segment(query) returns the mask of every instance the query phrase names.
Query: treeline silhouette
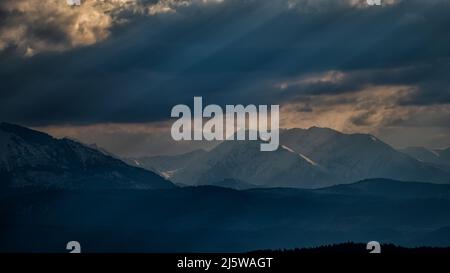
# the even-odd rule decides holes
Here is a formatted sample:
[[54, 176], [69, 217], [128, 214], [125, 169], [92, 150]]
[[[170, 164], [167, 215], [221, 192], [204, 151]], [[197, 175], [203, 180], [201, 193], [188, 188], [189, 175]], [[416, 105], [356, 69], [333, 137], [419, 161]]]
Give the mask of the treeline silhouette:
[[[366, 244], [350, 242], [345, 243], [333, 244], [315, 247], [301, 248], [289, 249], [267, 250], [263, 250], [251, 252], [251, 253], [258, 254], [264, 253], [277, 255], [282, 254], [291, 254], [314, 253], [323, 253], [327, 254], [340, 253], [352, 253], [356, 254], [361, 253], [368, 253], [371, 251], [366, 249]], [[433, 254], [450, 253], [450, 247], [405, 247], [399, 246], [392, 244], [381, 244], [381, 253], [391, 253], [410, 254], [416, 253]]]

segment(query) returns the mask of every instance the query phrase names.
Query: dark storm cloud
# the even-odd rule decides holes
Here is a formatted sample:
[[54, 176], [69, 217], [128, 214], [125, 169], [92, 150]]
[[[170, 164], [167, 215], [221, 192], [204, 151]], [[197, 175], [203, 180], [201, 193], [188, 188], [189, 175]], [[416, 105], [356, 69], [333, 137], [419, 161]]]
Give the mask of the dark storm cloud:
[[358, 92], [371, 86], [408, 86], [415, 91], [411, 92], [399, 101], [400, 105], [416, 105], [445, 104], [450, 103], [450, 79], [447, 72], [450, 71], [450, 60], [445, 60], [440, 62], [420, 63], [404, 67], [387, 68], [381, 69], [350, 70], [343, 73], [339, 71], [328, 71], [322, 74], [317, 74], [307, 75], [297, 78], [284, 79], [278, 87], [283, 91], [282, 97], [287, 100], [298, 99], [303, 100], [304, 96], [319, 95], [333, 95], [345, 93]]
[[[224, 104], [229, 103], [274, 103], [290, 101], [303, 94], [333, 94], [357, 91], [361, 87], [373, 85], [414, 85], [418, 89], [403, 100], [402, 104], [437, 104], [450, 102], [447, 77], [450, 57], [450, 38], [448, 34], [450, 1], [403, 1], [398, 4], [379, 8], [362, 8], [336, 4], [337, 1], [318, 1], [321, 5], [307, 5], [299, 0], [297, 5], [289, 8], [286, 1], [228, 1], [215, 5], [180, 7], [176, 13], [138, 18], [127, 25], [115, 27], [110, 37], [103, 42], [61, 53], [43, 53], [30, 58], [24, 58], [4, 52], [0, 54], [0, 119], [30, 125], [67, 124], [87, 124], [105, 122], [142, 122], [168, 119], [172, 105], [183, 103], [191, 104], [194, 95], [204, 96], [204, 103]], [[344, 72], [346, 77], [336, 83], [311, 82], [307, 84], [293, 84], [283, 91], [276, 87], [277, 83], [311, 74], [334, 70]]]

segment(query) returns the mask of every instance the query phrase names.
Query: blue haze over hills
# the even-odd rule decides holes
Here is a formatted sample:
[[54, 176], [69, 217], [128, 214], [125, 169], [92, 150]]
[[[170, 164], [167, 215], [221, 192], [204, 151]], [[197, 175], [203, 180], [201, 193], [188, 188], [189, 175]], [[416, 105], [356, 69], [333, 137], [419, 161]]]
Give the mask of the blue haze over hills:
[[[365, 242], [372, 240], [406, 246], [450, 246], [450, 185], [445, 181], [446, 168], [417, 160], [388, 146], [372, 136], [364, 135], [347, 135], [321, 128], [286, 130], [282, 135], [283, 148], [276, 152], [264, 154], [260, 159], [253, 151], [253, 144], [248, 142], [224, 143], [209, 152], [201, 151], [173, 158], [159, 157], [159, 164], [152, 167], [170, 169], [177, 165], [186, 168], [203, 162], [217, 160], [200, 177], [215, 177], [214, 186], [179, 187], [153, 172], [128, 165], [95, 149], [70, 140], [59, 140], [42, 133], [18, 126], [4, 123], [0, 125], [0, 154], [0, 215], [3, 220], [0, 226], [0, 251], [65, 252], [65, 244], [71, 240], [79, 240], [86, 252], [102, 252], [243, 251], [313, 246], [350, 241]], [[309, 187], [313, 184], [302, 184], [303, 178], [316, 178], [323, 174], [330, 175], [329, 169], [335, 173], [348, 174], [348, 180], [334, 180], [335, 186], [325, 186], [333, 183], [326, 180], [319, 189], [281, 188], [285, 186]], [[382, 178], [361, 179], [357, 183], [351, 179], [366, 174], [368, 170], [373, 170], [373, 174], [395, 174], [414, 181], [433, 180], [440, 183], [408, 182]], [[290, 173], [300, 168], [297, 179], [287, 184], [288, 175], [277, 180], [276, 174]], [[232, 169], [230, 156], [246, 170]], [[269, 171], [262, 176], [258, 164]], [[426, 176], [430, 170], [440, 170], [432, 176]], [[394, 167], [406, 172], [390, 172]], [[245, 176], [255, 179], [239, 180]], [[251, 170], [256, 173], [252, 176], [247, 176]], [[265, 174], [274, 176], [264, 180]], [[226, 168], [223, 172], [215, 171], [220, 168]], [[288, 163], [288, 168], [283, 168], [283, 163]]]

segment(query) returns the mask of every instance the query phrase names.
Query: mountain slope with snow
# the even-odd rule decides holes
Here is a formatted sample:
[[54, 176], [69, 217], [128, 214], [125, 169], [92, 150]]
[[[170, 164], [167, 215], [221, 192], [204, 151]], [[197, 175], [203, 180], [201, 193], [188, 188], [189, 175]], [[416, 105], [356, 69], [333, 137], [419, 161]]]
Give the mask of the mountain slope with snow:
[[206, 152], [192, 160], [186, 165], [177, 164], [170, 156], [164, 158], [176, 172], [172, 173], [170, 179], [177, 183], [192, 185], [205, 184], [212, 184], [225, 179], [234, 179], [262, 187], [288, 187], [315, 188], [345, 183], [349, 183], [365, 179], [376, 178], [385, 178], [409, 181], [420, 181], [438, 183], [450, 183], [450, 172], [444, 168], [440, 168], [420, 161], [404, 153], [398, 151], [374, 136], [366, 134], [346, 134], [327, 128], [312, 127], [308, 129], [286, 129], [280, 131], [280, 146], [278, 150], [273, 152], [261, 152], [259, 148], [260, 142], [256, 141], [226, 141], [220, 144], [210, 151]]
[[173, 181], [186, 184], [193, 185], [209, 183], [211, 184], [229, 178], [240, 180], [253, 185], [265, 187], [269, 186], [296, 187], [300, 186], [305, 187], [312, 187], [326, 185], [332, 181], [332, 178], [311, 160], [302, 155], [293, 151], [286, 147], [281, 147], [277, 150], [272, 152], [260, 152], [260, 141], [226, 141], [220, 144], [197, 161], [192, 162], [173, 176]]
[[337, 181], [357, 181], [370, 178], [388, 178], [401, 180], [418, 181], [441, 183], [450, 183], [450, 173], [442, 169], [421, 162], [407, 155], [396, 150], [372, 135], [364, 134], [345, 134], [326, 128], [312, 127], [308, 129], [297, 129], [283, 130], [280, 135], [280, 142], [294, 150], [306, 156], [319, 164], [335, 177]]
[[121, 161], [75, 141], [67, 139], [56, 139], [46, 134], [16, 125], [5, 123], [0, 123], [0, 167], [1, 187], [22, 187], [26, 186], [41, 187], [72, 188], [141, 188], [145, 189], [172, 188], [173, 184], [156, 174], [143, 169], [132, 167]]
[[445, 166], [450, 167], [450, 148], [444, 149], [428, 149], [424, 147], [408, 147], [406, 148], [398, 150], [409, 155], [414, 158], [420, 161], [438, 165], [442, 165]]

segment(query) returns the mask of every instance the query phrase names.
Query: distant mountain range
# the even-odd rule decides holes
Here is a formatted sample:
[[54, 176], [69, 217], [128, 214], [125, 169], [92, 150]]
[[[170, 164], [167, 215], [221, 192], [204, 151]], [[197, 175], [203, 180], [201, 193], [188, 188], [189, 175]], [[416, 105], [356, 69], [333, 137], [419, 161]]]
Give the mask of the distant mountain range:
[[121, 161], [95, 149], [69, 139], [56, 139], [46, 134], [23, 127], [6, 123], [0, 123], [0, 187], [23, 187], [30, 186], [34, 187], [67, 188], [79, 189], [84, 188], [148, 189], [165, 188], [173, 188], [173, 184], [155, 173], [139, 168], [133, 167]]
[[398, 151], [372, 135], [364, 134], [344, 134], [328, 128], [312, 127], [308, 129], [290, 129], [280, 131], [280, 148], [273, 152], [260, 152], [259, 147], [260, 143], [256, 141], [225, 141], [208, 152], [202, 151], [197, 151], [182, 155], [139, 158], [134, 158], [126, 161], [130, 164], [142, 167], [159, 173], [176, 183], [190, 185], [213, 185], [226, 179], [230, 179], [258, 187], [284, 187], [317, 188], [338, 184], [349, 183], [369, 178], [386, 178], [409, 181], [420, 181], [438, 183], [450, 183], [450, 170], [440, 165], [430, 164], [405, 151]]
[[[130, 166], [97, 146], [87, 146], [70, 139], [56, 139], [48, 135], [16, 125], [0, 123], [0, 230], [0, 252], [11, 251], [65, 252], [65, 244], [70, 240], [79, 240], [85, 252], [156, 252], [211, 251], [222, 252], [304, 247], [352, 241], [364, 243], [373, 240], [405, 246], [450, 246], [450, 185], [378, 179], [368, 179], [355, 183], [348, 183], [360, 177], [393, 176], [415, 180], [423, 178], [437, 182], [446, 182], [444, 169], [416, 159], [391, 147], [370, 135], [346, 135], [329, 129], [319, 128], [285, 130], [281, 132], [282, 147], [274, 152], [260, 152], [258, 141], [224, 142], [208, 152], [198, 151], [178, 156], [165, 156], [148, 158], [140, 163], [137, 158], [128, 160], [129, 164], [136, 163], [141, 167]], [[139, 167], [151, 169], [168, 177], [184, 187], [176, 186], [159, 175]], [[340, 184], [318, 189], [281, 188], [288, 186], [311, 188], [330, 184]]]
[[12, 124], [0, 123], [0, 174], [4, 185], [17, 186], [38, 185], [48, 187], [87, 187], [150, 188], [165, 188], [174, 186], [169, 180], [178, 185], [212, 185], [239, 189], [277, 187], [315, 188], [358, 181], [369, 178], [384, 178], [409, 181], [418, 181], [438, 183], [450, 183], [449, 150], [428, 150], [424, 148], [409, 148], [398, 151], [373, 136], [365, 134], [344, 134], [328, 128], [290, 129], [280, 131], [280, 148], [273, 152], [260, 152], [260, 141], [224, 141], [209, 151], [199, 150], [177, 156], [161, 156], [125, 159], [126, 164], [117, 157], [97, 146], [85, 145], [71, 139], [56, 139], [46, 134]]

